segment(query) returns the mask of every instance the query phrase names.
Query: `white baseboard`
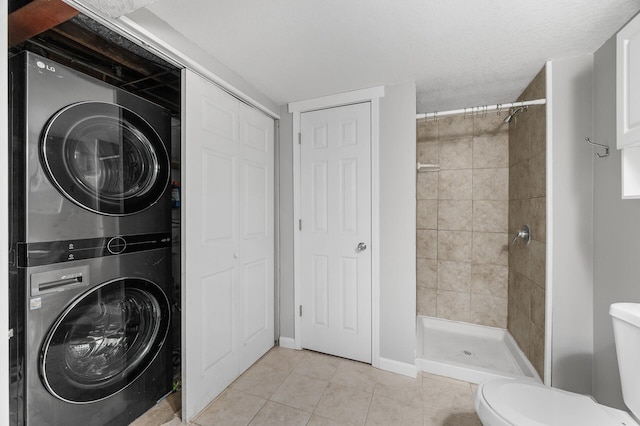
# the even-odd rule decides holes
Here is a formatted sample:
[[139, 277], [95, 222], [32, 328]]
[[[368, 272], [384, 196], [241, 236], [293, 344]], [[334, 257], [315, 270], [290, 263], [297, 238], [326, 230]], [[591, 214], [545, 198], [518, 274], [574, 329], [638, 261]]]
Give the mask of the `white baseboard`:
[[284, 337], [280, 337], [279, 340], [279, 346], [285, 348], [291, 349], [295, 349], [295, 342], [294, 338]]
[[379, 368], [383, 370], [407, 376], [414, 378], [417, 377], [417, 369], [415, 364], [410, 364], [384, 358], [380, 358]]

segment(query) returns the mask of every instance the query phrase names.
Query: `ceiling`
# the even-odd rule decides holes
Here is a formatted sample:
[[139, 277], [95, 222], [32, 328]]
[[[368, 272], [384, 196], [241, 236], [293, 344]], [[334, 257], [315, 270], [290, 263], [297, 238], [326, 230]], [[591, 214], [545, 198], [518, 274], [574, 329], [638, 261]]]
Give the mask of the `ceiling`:
[[416, 80], [418, 112], [429, 112], [514, 101], [548, 60], [559, 59], [594, 52], [640, 9], [640, 0], [329, 0], [312, 1], [286, 0], [160, 0], [147, 6], [149, 10], [204, 49], [278, 104], [374, 86]]

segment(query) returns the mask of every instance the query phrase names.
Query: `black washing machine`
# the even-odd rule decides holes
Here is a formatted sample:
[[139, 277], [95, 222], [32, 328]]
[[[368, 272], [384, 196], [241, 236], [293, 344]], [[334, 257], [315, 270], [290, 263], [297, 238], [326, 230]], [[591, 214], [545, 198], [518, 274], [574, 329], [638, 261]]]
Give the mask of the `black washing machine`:
[[[139, 235], [128, 239], [124, 237], [95, 239], [91, 243], [81, 240], [65, 242], [66, 251], [56, 247], [44, 254], [44, 246], [38, 246], [39, 256], [24, 269], [27, 277], [26, 295], [24, 302], [25, 322], [23, 418], [20, 423], [31, 425], [127, 425], [171, 391], [172, 374], [171, 363], [171, 295], [172, 283], [170, 271], [170, 235]], [[63, 261], [74, 251], [82, 259], [69, 262]], [[126, 246], [121, 254], [111, 254], [115, 245]], [[83, 244], [92, 248], [80, 249]]]
[[10, 324], [15, 336], [10, 341], [10, 375], [11, 417], [13, 424], [126, 424], [171, 390], [171, 343], [165, 337], [170, 324], [171, 288], [171, 241], [170, 168], [170, 111], [148, 101], [27, 51], [9, 58], [10, 111], [9, 146], [11, 154], [10, 187]]

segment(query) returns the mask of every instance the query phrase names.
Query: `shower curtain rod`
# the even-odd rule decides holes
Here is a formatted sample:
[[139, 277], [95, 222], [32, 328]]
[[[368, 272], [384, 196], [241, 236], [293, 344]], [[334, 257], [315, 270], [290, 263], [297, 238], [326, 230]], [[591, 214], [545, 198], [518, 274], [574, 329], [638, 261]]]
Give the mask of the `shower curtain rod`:
[[542, 105], [546, 103], [546, 99], [541, 99], [527, 101], [514, 102], [492, 105], [488, 105], [469, 107], [462, 109], [443, 111], [439, 111], [428, 113], [416, 114], [416, 119], [426, 119], [433, 118], [435, 119], [448, 116], [470, 114], [470, 116], [484, 114], [491, 111], [504, 111], [508, 113], [510, 108], [534, 105]]

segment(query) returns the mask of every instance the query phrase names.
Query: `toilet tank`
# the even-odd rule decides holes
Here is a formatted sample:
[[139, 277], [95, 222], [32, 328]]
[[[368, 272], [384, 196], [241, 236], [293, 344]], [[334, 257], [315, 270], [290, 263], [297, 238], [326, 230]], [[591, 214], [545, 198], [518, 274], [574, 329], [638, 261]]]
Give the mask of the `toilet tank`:
[[623, 398], [626, 405], [637, 418], [640, 418], [640, 363], [638, 362], [640, 359], [640, 303], [615, 303], [610, 306], [609, 314], [612, 318], [615, 342], [622, 388]]

